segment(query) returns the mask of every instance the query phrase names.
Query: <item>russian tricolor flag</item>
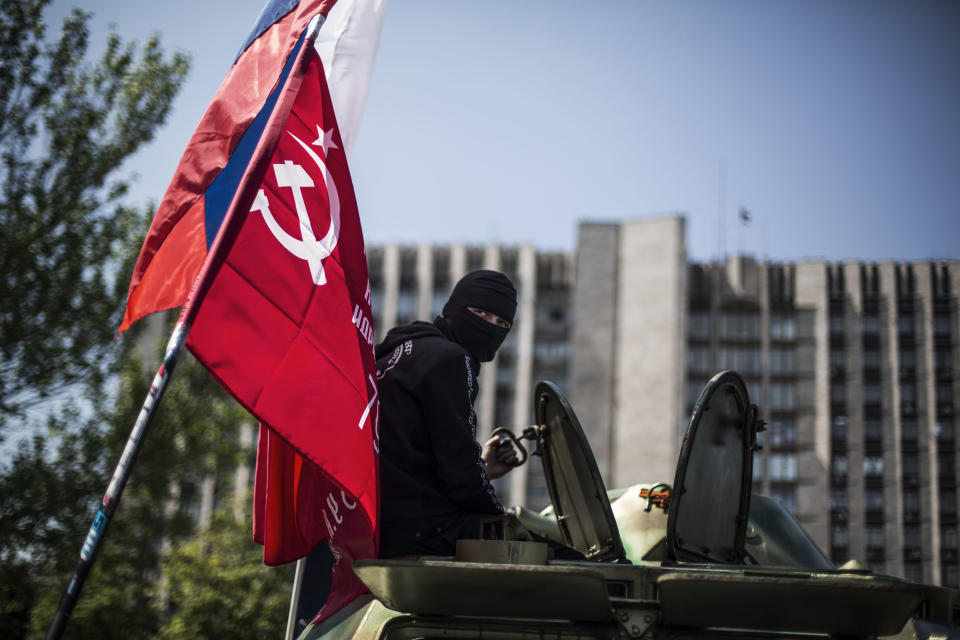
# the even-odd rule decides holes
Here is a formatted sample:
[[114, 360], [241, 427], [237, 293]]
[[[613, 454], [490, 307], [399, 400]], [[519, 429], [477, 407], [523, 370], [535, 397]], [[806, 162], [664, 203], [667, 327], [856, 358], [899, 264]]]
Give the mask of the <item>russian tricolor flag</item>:
[[153, 312], [182, 306], [187, 300], [239, 182], [250, 163], [250, 155], [263, 132], [294, 49], [312, 15], [331, 13], [315, 45], [324, 63], [347, 152], [350, 151], [363, 110], [382, 23], [384, 0], [342, 1], [334, 10], [335, 0], [269, 0], [193, 134], [156, 213], [136, 263], [129, 286], [126, 311], [119, 329], [120, 334], [137, 320]]

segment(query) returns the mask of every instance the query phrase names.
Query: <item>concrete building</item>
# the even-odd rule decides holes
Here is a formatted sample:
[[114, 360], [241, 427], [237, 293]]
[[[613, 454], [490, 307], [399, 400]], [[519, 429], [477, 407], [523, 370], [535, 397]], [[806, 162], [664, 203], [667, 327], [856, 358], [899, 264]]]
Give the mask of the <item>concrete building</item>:
[[[437, 316], [458, 277], [475, 268], [496, 268], [508, 274], [518, 287], [519, 305], [514, 327], [494, 362], [482, 365], [477, 410], [482, 439], [497, 425], [520, 430], [533, 419], [532, 386], [537, 380], [550, 379], [565, 389], [585, 429], [608, 488], [655, 481], [672, 482], [679, 448], [691, 408], [707, 380], [720, 369], [738, 370], [768, 425], [754, 469], [754, 490], [774, 497], [794, 512], [815, 541], [838, 565], [853, 557], [874, 570], [926, 582], [958, 586], [958, 481], [960, 466], [955, 410], [960, 402], [960, 360], [960, 261], [881, 263], [808, 261], [770, 262], [737, 255], [718, 263], [692, 263], [687, 260], [685, 219], [680, 215], [623, 222], [580, 224], [576, 255], [539, 252], [532, 247], [387, 246], [368, 249], [377, 340], [393, 325]], [[505, 502], [540, 507], [549, 502], [539, 465], [528, 465], [507, 476], [498, 488]]]
[[760, 262], [748, 257], [730, 257], [721, 264], [690, 264], [685, 256], [685, 221], [680, 215], [618, 223], [585, 223], [580, 225], [572, 315], [572, 352], [568, 392], [589, 437], [608, 487], [655, 481], [670, 482], [689, 412], [710, 375], [725, 368], [739, 371], [768, 425], [755, 466], [754, 490], [775, 497], [791, 509], [836, 564], [854, 557], [876, 571], [958, 587], [957, 480], [960, 471], [954, 411], [960, 399], [960, 322], [960, 261], [900, 263]]

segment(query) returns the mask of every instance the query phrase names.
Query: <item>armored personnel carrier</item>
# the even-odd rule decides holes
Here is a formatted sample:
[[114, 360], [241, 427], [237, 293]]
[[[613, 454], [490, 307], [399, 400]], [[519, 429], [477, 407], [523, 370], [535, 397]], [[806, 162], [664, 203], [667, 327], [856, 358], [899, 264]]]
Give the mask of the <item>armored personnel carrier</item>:
[[535, 387], [536, 425], [520, 436], [536, 442], [553, 504], [540, 514], [515, 506], [503, 520], [500, 540], [459, 540], [456, 556], [357, 561], [353, 567], [370, 591], [327, 620], [307, 627], [300, 636], [304, 640], [408, 640], [419, 638], [522, 640], [624, 640], [768, 638], [960, 638], [960, 592], [857, 570], [835, 569], [787, 510], [769, 498], [751, 494], [753, 457], [762, 423], [739, 374], [724, 371], [711, 379], [698, 399], [686, 431], [672, 485], [660, 482], [607, 492], [577, 417], [559, 388], [545, 381]]

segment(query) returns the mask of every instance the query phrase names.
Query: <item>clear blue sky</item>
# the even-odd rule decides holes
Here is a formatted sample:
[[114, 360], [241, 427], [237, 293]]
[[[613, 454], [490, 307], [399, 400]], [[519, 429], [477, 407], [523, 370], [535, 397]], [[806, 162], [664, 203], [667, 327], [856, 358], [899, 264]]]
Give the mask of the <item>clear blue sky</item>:
[[[725, 249], [784, 259], [810, 257], [880, 259], [960, 258], [960, 3], [898, 0], [677, 2], [630, 0], [590, 3], [561, 1], [471, 2], [394, 0], [388, 5], [370, 95], [351, 165], [367, 242], [532, 243], [543, 249], [574, 249], [577, 220], [615, 220], [682, 211], [688, 218], [688, 246], [692, 259], [712, 259], [720, 250], [719, 204], [725, 203]], [[262, 0], [131, 2], [55, 0], [50, 22], [74, 5], [95, 12], [95, 40], [112, 21], [123, 36], [141, 39], [160, 31], [164, 45], [192, 53], [193, 70], [159, 139], [123, 169], [140, 174], [133, 196], [140, 203], [160, 198], [193, 129], [262, 7]], [[739, 207], [750, 209], [754, 223], [746, 228], [736, 222]], [[721, 165], [725, 167], [725, 190], [720, 188]]]

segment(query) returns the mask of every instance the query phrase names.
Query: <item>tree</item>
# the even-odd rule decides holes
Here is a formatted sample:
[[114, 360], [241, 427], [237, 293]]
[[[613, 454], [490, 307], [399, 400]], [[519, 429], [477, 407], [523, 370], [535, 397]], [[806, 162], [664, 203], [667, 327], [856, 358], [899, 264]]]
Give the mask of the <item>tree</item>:
[[[57, 403], [44, 406], [46, 420], [7, 462], [0, 464], [0, 638], [42, 638], [51, 620], [97, 506], [143, 401], [159, 352], [144, 362], [136, 348], [143, 326], [134, 326], [119, 344], [112, 339], [122, 311], [126, 279], [145, 230], [146, 213], [123, 205], [127, 184], [116, 176], [123, 161], [150, 139], [165, 118], [189, 65], [184, 54], [165, 55], [155, 36], [141, 48], [110, 33], [103, 56], [87, 64], [89, 15], [76, 11], [65, 20], [58, 41], [47, 45], [42, 15], [51, 0], [5, 0], [0, 5], [0, 354], [0, 421], [22, 421], [25, 410], [60, 392]], [[178, 637], [178, 629], [211, 629], [209, 611], [193, 601], [195, 593], [243, 604], [237, 612], [222, 606], [221, 614], [243, 623], [227, 627], [243, 637], [262, 637], [264, 628], [277, 629], [274, 603], [264, 615], [249, 595], [268, 603], [287, 599], [289, 571], [263, 568], [244, 524], [220, 522], [196, 543], [195, 505], [201, 480], [220, 469], [233, 469], [244, 454], [237, 445], [236, 428], [249, 416], [185, 353], [158, 412], [66, 633], [72, 638]], [[190, 571], [209, 552], [208, 570], [223, 570], [231, 560], [230, 581], [212, 584], [207, 573]]]
[[103, 363], [122, 309], [112, 278], [122, 252], [129, 249], [140, 227], [136, 211], [122, 204], [128, 183], [116, 177], [122, 162], [149, 140], [164, 121], [190, 64], [182, 52], [166, 57], [155, 35], [141, 48], [111, 32], [102, 55], [94, 65], [84, 61], [89, 43], [88, 14], [76, 10], [65, 20], [57, 42], [46, 44], [43, 13], [51, 0], [5, 0], [0, 6], [0, 355], [0, 424], [58, 391], [89, 378], [103, 375]]
[[[193, 624], [189, 618], [203, 609], [183, 608], [178, 600], [157, 596], [166, 568], [181, 551], [193, 554], [191, 542], [197, 534], [197, 509], [203, 477], [218, 472], [219, 502], [230, 507], [235, 493], [231, 471], [242, 462], [250, 463], [251, 452], [240, 449], [236, 431], [248, 416], [187, 353], [183, 355], [148, 435], [89, 578], [68, 627], [68, 637], [105, 639], [154, 636], [166, 630], [174, 618], [180, 626]], [[125, 341], [117, 391], [96, 401], [90, 416], [81, 419], [76, 411], [65, 409], [34, 436], [31, 446], [16, 453], [11, 467], [0, 475], [0, 619], [0, 638], [43, 638], [76, 560], [87, 529], [148, 389], [151, 378], [132, 341]], [[238, 574], [256, 576], [263, 595], [276, 587], [278, 571], [259, 566], [262, 552], [251, 542], [248, 521], [232, 523], [232, 533], [222, 521], [203, 545], [213, 554], [232, 557]], [[223, 589], [218, 598], [242, 602], [251, 587], [234, 580], [209, 587]], [[170, 583], [193, 594], [184, 577]], [[280, 594], [267, 597], [288, 598], [290, 581], [286, 579]], [[223, 608], [219, 615], [236, 619], [233, 612]], [[251, 635], [261, 626], [244, 623]], [[130, 330], [136, 334], [144, 329], [139, 324]]]
[[227, 509], [217, 515], [212, 527], [204, 533], [177, 546], [167, 558], [165, 573], [171, 606], [171, 615], [156, 640], [174, 640], [232, 638], [266, 639], [279, 637], [285, 625], [293, 574], [292, 566], [268, 567], [261, 564], [262, 549], [252, 541], [249, 529], [238, 524]]

